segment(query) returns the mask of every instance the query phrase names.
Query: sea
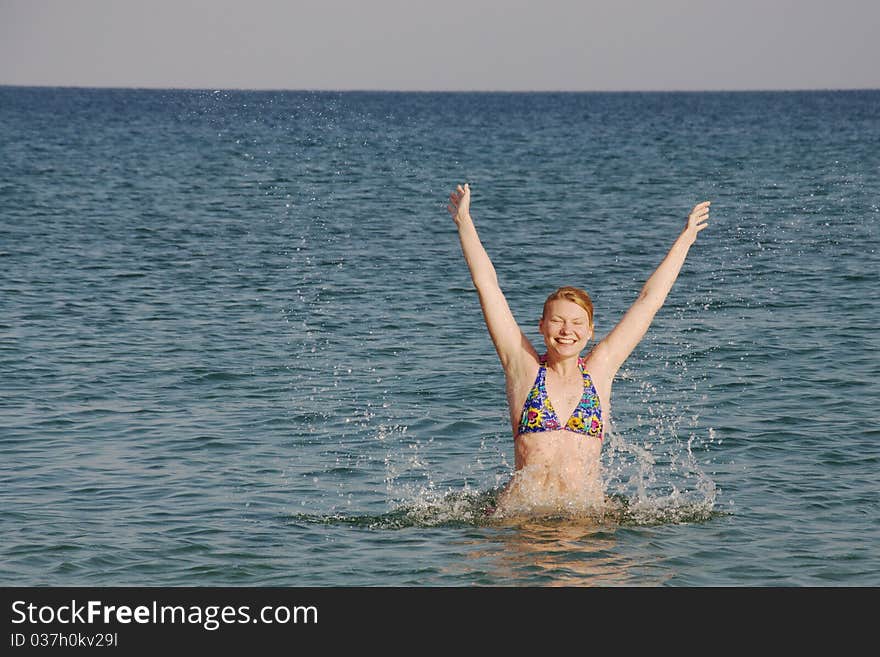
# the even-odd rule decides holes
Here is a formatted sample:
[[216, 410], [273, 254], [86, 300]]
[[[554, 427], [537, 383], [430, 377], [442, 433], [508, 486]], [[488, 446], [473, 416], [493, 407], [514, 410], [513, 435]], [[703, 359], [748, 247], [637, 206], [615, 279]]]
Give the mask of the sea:
[[[880, 221], [880, 90], [779, 92], [450, 93], [38, 88], [0, 86], [0, 583], [6, 586], [455, 587], [843, 587], [880, 585], [880, 378], [878, 225]], [[695, 203], [711, 200], [711, 215], [646, 336], [618, 373], [613, 392], [613, 423], [602, 449], [602, 470], [610, 511], [591, 519], [551, 514], [497, 520], [486, 513], [515, 468], [503, 377], [446, 205], [451, 190], [464, 181], [472, 188], [472, 214], [515, 317], [536, 346], [542, 300], [559, 285], [576, 285], [592, 294], [598, 337], [611, 330], [669, 249]]]

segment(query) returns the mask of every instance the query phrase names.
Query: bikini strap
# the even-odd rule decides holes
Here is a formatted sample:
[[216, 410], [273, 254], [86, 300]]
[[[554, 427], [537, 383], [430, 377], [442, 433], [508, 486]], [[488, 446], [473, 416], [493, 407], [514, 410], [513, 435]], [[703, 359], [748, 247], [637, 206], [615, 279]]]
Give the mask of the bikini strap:
[[541, 356], [539, 360], [539, 368], [538, 373], [536, 379], [536, 385], [542, 388], [545, 384], [546, 378], [546, 367], [547, 359], [546, 354]]

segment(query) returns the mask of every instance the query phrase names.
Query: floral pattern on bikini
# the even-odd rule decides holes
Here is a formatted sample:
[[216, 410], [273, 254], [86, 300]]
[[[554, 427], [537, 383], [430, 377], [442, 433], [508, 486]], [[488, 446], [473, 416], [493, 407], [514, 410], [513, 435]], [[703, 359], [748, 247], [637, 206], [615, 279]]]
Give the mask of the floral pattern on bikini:
[[583, 374], [584, 390], [582, 397], [565, 426], [563, 427], [550, 401], [546, 388], [546, 355], [540, 359], [539, 371], [534, 384], [527, 397], [520, 420], [519, 434], [563, 429], [599, 438], [603, 437], [602, 413], [599, 397], [590, 375], [584, 368], [583, 360], [579, 358], [579, 366]]

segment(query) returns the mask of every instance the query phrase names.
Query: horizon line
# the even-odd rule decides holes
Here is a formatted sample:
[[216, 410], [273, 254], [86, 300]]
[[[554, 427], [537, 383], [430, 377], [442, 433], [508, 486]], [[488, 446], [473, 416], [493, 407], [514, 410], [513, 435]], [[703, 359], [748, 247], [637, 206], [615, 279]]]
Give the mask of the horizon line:
[[115, 90], [162, 91], [189, 91], [219, 93], [226, 92], [288, 92], [311, 93], [375, 93], [474, 94], [541, 94], [638, 93], [709, 93], [818, 92], [869, 91], [880, 91], [880, 87], [818, 87], [802, 88], [798, 87], [784, 88], [759, 87], [751, 88], [665, 89], [487, 89], [408, 89], [386, 88], [321, 88], [249, 87], [180, 86], [104, 85], [58, 84], [16, 84], [0, 82], [0, 88], [47, 89]]

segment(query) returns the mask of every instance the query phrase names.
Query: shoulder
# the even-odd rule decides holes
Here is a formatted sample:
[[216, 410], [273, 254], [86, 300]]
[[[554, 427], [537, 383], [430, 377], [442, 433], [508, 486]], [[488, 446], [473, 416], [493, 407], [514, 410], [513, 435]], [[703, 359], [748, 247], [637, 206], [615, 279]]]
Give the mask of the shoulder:
[[596, 382], [601, 382], [610, 385], [616, 373], [616, 369], [613, 369], [610, 349], [603, 339], [593, 347], [583, 358], [584, 368]]

